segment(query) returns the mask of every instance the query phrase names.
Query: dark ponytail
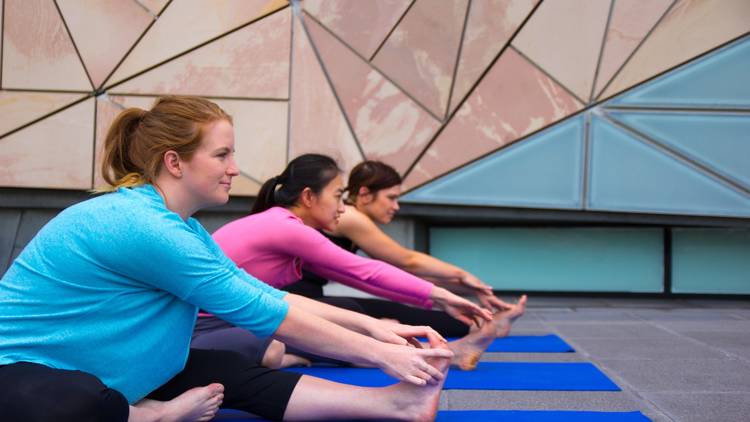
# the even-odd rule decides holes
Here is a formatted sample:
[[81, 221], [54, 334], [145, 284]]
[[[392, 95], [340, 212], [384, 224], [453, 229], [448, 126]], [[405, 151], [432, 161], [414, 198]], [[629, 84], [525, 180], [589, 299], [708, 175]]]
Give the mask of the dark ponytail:
[[367, 160], [360, 163], [353, 168], [349, 176], [347, 190], [348, 194], [347, 199], [347, 203], [354, 204], [361, 187], [366, 187], [372, 193], [376, 195], [377, 191], [402, 184], [402, 179], [398, 172], [392, 167], [382, 162], [378, 161]]
[[342, 171], [333, 159], [327, 156], [319, 154], [304, 154], [292, 160], [280, 175], [270, 178], [262, 185], [250, 214], [260, 213], [274, 206], [288, 208], [296, 204], [305, 188], [310, 188], [314, 194], [318, 194]]

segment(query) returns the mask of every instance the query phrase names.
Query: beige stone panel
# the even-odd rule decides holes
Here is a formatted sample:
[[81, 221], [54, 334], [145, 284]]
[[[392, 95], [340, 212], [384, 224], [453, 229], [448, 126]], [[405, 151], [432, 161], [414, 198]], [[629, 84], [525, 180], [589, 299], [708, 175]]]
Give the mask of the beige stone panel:
[[444, 117], [447, 106], [459, 47], [468, 4], [468, 0], [443, 0], [438, 8], [431, 0], [417, 0], [387, 40], [372, 62], [392, 80], [433, 113], [440, 118]]
[[96, 118], [95, 141], [94, 168], [94, 187], [100, 187], [106, 184], [102, 176], [101, 167], [102, 156], [104, 140], [112, 122], [124, 109], [131, 107], [137, 107], [146, 110], [151, 108], [156, 98], [152, 97], [118, 96], [109, 95], [97, 97], [96, 102]]
[[563, 85], [573, 92], [579, 99], [586, 101], [590, 96], [611, 2], [604, 0], [557, 0], [543, 2], [513, 41], [513, 45]]
[[4, 3], [4, 20], [2, 84], [3, 88], [46, 90], [90, 91], [92, 87], [88, 79], [61, 17], [54, 3], [48, 0], [9, 0]]
[[367, 158], [381, 160], [391, 165], [402, 173], [410, 166], [439, 127], [440, 123], [376, 70], [328, 33], [322, 26], [311, 20], [306, 20], [310, 35], [319, 52], [346, 115]]
[[617, 0], [614, 5], [605, 37], [605, 43], [600, 62], [599, 72], [597, 76], [594, 97], [604, 88], [616, 72], [633, 52], [648, 33], [664, 14], [673, 2], [672, 0]]
[[94, 134], [94, 99], [91, 98], [60, 112], [0, 140], [0, 186], [13, 187], [75, 189], [88, 189], [92, 187], [93, 138]]
[[282, 7], [288, 3], [270, 0], [213, 0], [210, 7], [206, 7], [206, 0], [178, 0], [169, 4], [157, 21], [149, 30], [117, 69], [107, 85], [111, 85], [195, 47], [272, 11], [273, 7]]
[[82, 98], [82, 94], [66, 93], [51, 93], [8, 91], [0, 91], [0, 136], [64, 107]]
[[134, 1], [110, 0], [58, 0], [57, 2], [94, 85], [98, 88], [140, 36], [154, 19], [146, 10]]
[[141, 4], [149, 10], [151, 14], [156, 15], [162, 12], [164, 8], [169, 2], [169, 0], [136, 0]]
[[744, 0], [678, 0], [644, 43], [623, 68], [600, 98], [608, 98], [649, 78], [687, 61], [709, 50], [750, 31], [750, 1]]
[[466, 95], [495, 57], [498, 54], [538, 2], [538, 0], [485, 0], [471, 2], [469, 14], [452, 94], [450, 109], [451, 113]]
[[363, 159], [352, 134], [313, 50], [302, 25], [295, 18], [292, 74], [292, 82], [290, 108], [289, 160], [305, 153], [318, 153], [332, 156], [346, 172]]
[[235, 130], [235, 157], [237, 164], [241, 171], [259, 181], [263, 181], [280, 173], [284, 168], [286, 163], [287, 143], [287, 102], [275, 101], [217, 100], [212, 100], [232, 116]]
[[412, 0], [388, 0], [366, 1], [336, 0], [304, 0], [302, 3], [305, 10], [317, 19], [354, 49], [368, 59], [372, 56], [410, 4]]
[[238, 175], [233, 178], [231, 187], [230, 191], [230, 195], [235, 196], [256, 196], [260, 189], [261, 185], [254, 181], [249, 178], [242, 175]]
[[582, 104], [512, 48], [508, 48], [460, 108], [434, 142], [427, 150], [405, 180], [404, 187], [409, 189], [442, 175], [471, 161], [511, 143], [566, 117], [582, 108]]
[[173, 94], [228, 97], [265, 98], [288, 99], [291, 19], [291, 10], [287, 8], [237, 31], [112, 88], [111, 93], [133, 93], [158, 95]]

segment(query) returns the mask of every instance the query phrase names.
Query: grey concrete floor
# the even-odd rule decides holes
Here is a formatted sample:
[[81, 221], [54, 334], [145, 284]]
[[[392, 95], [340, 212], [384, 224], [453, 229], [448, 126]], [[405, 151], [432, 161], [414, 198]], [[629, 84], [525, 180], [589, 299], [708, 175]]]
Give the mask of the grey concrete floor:
[[554, 354], [493, 353], [484, 355], [483, 360], [502, 361], [587, 361], [595, 364], [620, 386], [622, 392], [471, 391], [457, 390], [443, 391], [441, 398], [441, 409], [503, 409], [623, 411], [639, 410], [655, 421], [697, 422], [702, 421], [750, 421], [750, 301], [681, 299], [595, 298], [554, 298], [538, 296], [531, 297], [526, 315], [515, 324], [512, 334], [538, 334], [555, 333], [576, 349], [576, 353]]

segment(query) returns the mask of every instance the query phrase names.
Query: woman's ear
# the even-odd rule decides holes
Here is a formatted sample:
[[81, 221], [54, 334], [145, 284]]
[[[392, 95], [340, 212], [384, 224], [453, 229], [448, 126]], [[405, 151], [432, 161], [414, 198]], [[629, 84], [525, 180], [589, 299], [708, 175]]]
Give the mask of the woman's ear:
[[313, 202], [315, 194], [309, 187], [305, 187], [302, 192], [301, 192], [299, 197], [299, 201], [303, 206], [307, 208], [311, 208], [313, 206]]
[[357, 196], [357, 198], [361, 198], [361, 199], [365, 205], [371, 202], [373, 198], [372, 199], [372, 194], [369, 188], [362, 186], [361, 188], [360, 186]]
[[178, 153], [172, 150], [170, 150], [164, 153], [163, 164], [166, 170], [173, 176], [177, 178], [182, 177], [182, 173], [181, 160]]

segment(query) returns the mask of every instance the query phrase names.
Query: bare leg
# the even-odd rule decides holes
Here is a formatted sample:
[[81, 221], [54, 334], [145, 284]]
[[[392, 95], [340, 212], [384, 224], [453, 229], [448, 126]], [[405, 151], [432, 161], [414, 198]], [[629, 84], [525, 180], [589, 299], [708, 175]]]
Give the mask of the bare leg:
[[[433, 421], [436, 415], [443, 382], [419, 386], [402, 382], [392, 386], [381, 388], [358, 387], [336, 383], [303, 375], [291, 396], [283, 420], [320, 420], [343, 419], [390, 419], [412, 421]], [[429, 363], [446, 374], [449, 366], [448, 359], [432, 359]], [[434, 347], [444, 347], [439, 344]]]
[[457, 366], [463, 370], [473, 370], [476, 366], [481, 356], [489, 345], [495, 338], [504, 337], [508, 335], [511, 328], [512, 322], [523, 314], [525, 310], [526, 300], [526, 296], [522, 296], [517, 304], [511, 309], [495, 313], [491, 323], [486, 323], [478, 329], [471, 332], [463, 338], [449, 343], [448, 347], [454, 354], [452, 365]]
[[194, 388], [169, 401], [164, 402], [147, 399], [143, 399], [134, 406], [130, 406], [130, 411], [128, 422], [194, 422], [208, 421], [214, 418], [222, 402], [224, 387], [220, 384], [216, 383], [203, 387]]

